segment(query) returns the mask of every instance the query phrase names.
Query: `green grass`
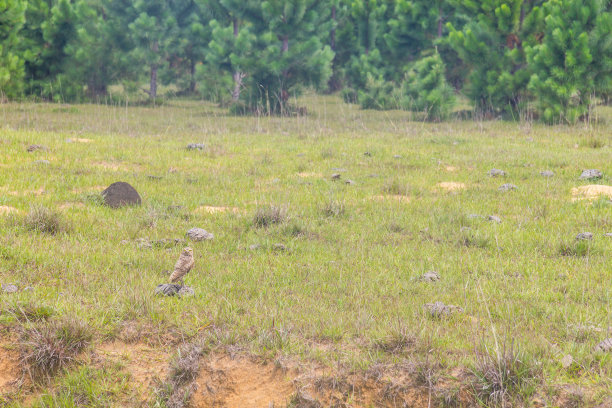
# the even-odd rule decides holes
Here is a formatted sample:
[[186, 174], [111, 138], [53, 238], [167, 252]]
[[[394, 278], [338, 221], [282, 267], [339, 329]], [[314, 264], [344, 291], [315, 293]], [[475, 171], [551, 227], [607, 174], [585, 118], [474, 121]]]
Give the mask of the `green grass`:
[[[301, 101], [310, 114], [294, 118], [229, 116], [211, 104], [173, 100], [157, 108], [90, 105], [63, 107], [41, 104], [0, 104], [0, 206], [16, 207], [21, 213], [0, 216], [0, 281], [34, 289], [0, 296], [0, 324], [13, 329], [21, 324], [16, 307], [53, 311], [50, 321], [64, 317], [85, 321], [91, 326], [96, 343], [114, 339], [126, 322], [136, 322], [156, 333], [149, 340], [176, 333], [177, 340], [194, 338], [207, 324], [220, 330], [219, 342], [240, 344], [259, 356], [272, 357], [282, 355], [365, 371], [379, 363], [422, 362], [432, 358], [447, 372], [454, 367], [477, 367], [481, 353], [505, 341], [540, 366], [538, 392], [545, 396], [550, 385], [577, 384], [588, 389], [595, 402], [612, 391], [612, 363], [609, 355], [594, 356], [593, 349], [611, 325], [612, 237], [612, 206], [609, 201], [572, 201], [571, 188], [589, 184], [612, 185], [612, 110], [601, 107], [599, 123], [574, 127], [492, 121], [456, 121], [436, 124], [413, 121], [407, 112], [365, 112], [334, 97], [308, 96]], [[185, 281], [197, 292], [192, 298], [157, 298], [152, 293], [157, 284], [164, 283], [182, 247], [139, 249], [137, 239], [183, 238], [191, 227], [200, 227], [215, 234], [214, 240], [192, 244], [197, 264]], [[113, 210], [102, 205], [96, 193], [117, 180], [131, 183], [143, 197], [143, 206]], [[437, 301], [458, 306], [466, 312], [432, 320], [422, 306]], [[573, 357], [579, 369], [563, 370], [551, 344]], [[582, 169], [597, 168], [605, 175], [594, 183], [577, 180]], [[448, 181], [465, 183], [466, 189], [446, 193], [435, 185]], [[440, 282], [422, 282], [417, 278], [430, 269], [440, 273]], [[47, 211], [43, 224], [31, 223], [30, 208]], [[202, 205], [239, 209], [211, 214], [195, 210]], [[575, 326], [592, 325], [605, 329], [577, 336]], [[588, 230], [595, 235], [591, 242], [575, 242], [575, 235]], [[25, 152], [30, 143], [45, 145], [50, 151]], [[507, 176], [492, 178], [486, 174], [492, 167], [504, 170]], [[519, 186], [517, 190], [501, 193], [497, 188], [506, 182]], [[205, 143], [204, 151], [187, 151], [187, 143]], [[556, 176], [547, 179], [538, 173], [550, 169]], [[501, 224], [486, 220], [488, 214], [501, 217]], [[61, 398], [71, 379], [64, 385], [53, 398]], [[275, 243], [287, 246], [285, 251], [273, 251]], [[96, 383], [86, 398], [96, 398]], [[332, 173], [341, 173], [341, 180], [331, 180]], [[113, 374], [96, 372], [93, 379]], [[73, 142], [77, 139], [91, 139], [90, 143]], [[43, 158], [51, 164], [34, 163]]]

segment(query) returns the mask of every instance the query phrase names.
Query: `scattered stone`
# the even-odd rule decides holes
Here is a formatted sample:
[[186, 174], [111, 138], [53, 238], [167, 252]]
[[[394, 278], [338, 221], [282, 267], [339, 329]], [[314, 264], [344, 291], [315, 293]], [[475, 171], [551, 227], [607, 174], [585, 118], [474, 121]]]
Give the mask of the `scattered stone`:
[[552, 177], [554, 176], [554, 172], [549, 170], [545, 170], [545, 171], [540, 172], [540, 175], [544, 177]]
[[201, 228], [191, 228], [186, 234], [186, 236], [190, 238], [191, 240], [196, 241], [210, 240], [214, 239], [214, 235]]
[[612, 233], [605, 233], [604, 236], [607, 237], [612, 237]]
[[155, 294], [163, 296], [176, 296], [180, 297], [187, 296], [191, 296], [195, 294], [194, 290], [188, 286], [184, 286], [176, 284], [159, 284], [155, 289]]
[[576, 240], [592, 240], [593, 238], [593, 234], [590, 232], [581, 232], [583, 233], [579, 233], [576, 237]]
[[16, 285], [10, 284], [3, 284], [2, 283], [1, 288], [4, 293], [14, 293], [18, 291], [18, 287]]
[[396, 159], [400, 159], [403, 157], [400, 155], [394, 155], [393, 157]]
[[28, 286], [24, 288], [23, 291], [27, 291], [27, 292], [35, 290], [34, 289], [34, 288], [30, 286]]
[[105, 204], [112, 208], [118, 208], [129, 205], [141, 205], [141, 198], [137, 191], [129, 184], [125, 182], [115, 182], [103, 191], [102, 194]]
[[468, 214], [467, 217], [469, 219], [483, 218], [484, 217], [478, 214]]
[[151, 175], [147, 175], [147, 178], [153, 180], [160, 180], [164, 178], [161, 176]]
[[287, 249], [287, 248], [284, 244], [280, 243], [275, 243], [272, 247], [273, 250], [276, 251], [286, 251]]
[[488, 218], [489, 221], [492, 221], [497, 223], [501, 223], [502, 221], [500, 217], [493, 215], [489, 215]]
[[46, 147], [42, 145], [34, 144], [31, 145], [27, 147], [27, 152], [43, 151], [47, 151], [50, 150]]
[[440, 281], [440, 277], [439, 274], [435, 271], [428, 271], [420, 277], [420, 280], [430, 282]]
[[354, 185], [355, 183], [354, 181], [350, 179], [346, 179], [345, 182], [348, 185]]
[[514, 190], [518, 188], [516, 185], [509, 183], [507, 183], [502, 185], [497, 189], [500, 191], [505, 191], [503, 192]]
[[49, 165], [51, 161], [43, 159], [42, 160], [38, 160], [34, 161], [34, 164], [38, 164]]
[[612, 338], [607, 338], [601, 342], [595, 347], [595, 351], [600, 352], [608, 352], [612, 351]]
[[137, 244], [137, 247], [140, 249], [150, 249], [152, 248], [152, 244], [149, 240], [142, 238], [140, 238], [136, 240]]
[[187, 150], [203, 150], [206, 148], [205, 144], [199, 143], [192, 143], [187, 145]]
[[341, 174], [339, 173], [335, 173], [331, 175], [331, 179], [333, 180], [337, 180], [341, 178]]
[[584, 180], [588, 180], [599, 179], [603, 177], [603, 176], [602, 172], [596, 169], [587, 169], [589, 170], [584, 170], [580, 176], [579, 179]]
[[253, 244], [249, 246], [249, 249], [252, 250], [257, 250], [261, 248], [261, 245], [259, 244]]
[[364, 151], [364, 156], [369, 157], [373, 156], [372, 155], [371, 152], [367, 151], [365, 153]]
[[566, 369], [572, 366], [572, 365], [574, 361], [573, 357], [569, 354], [567, 354], [560, 361], [563, 368]]
[[488, 172], [488, 175], [491, 177], [505, 176], [506, 175], [505, 171], [498, 169], [494, 169], [496, 168], [492, 169]]
[[428, 303], [424, 305], [425, 310], [429, 313], [432, 317], [439, 318], [451, 315], [452, 313], [459, 312], [463, 312], [463, 308], [453, 305], [446, 305], [442, 302], [438, 301], [434, 303]]

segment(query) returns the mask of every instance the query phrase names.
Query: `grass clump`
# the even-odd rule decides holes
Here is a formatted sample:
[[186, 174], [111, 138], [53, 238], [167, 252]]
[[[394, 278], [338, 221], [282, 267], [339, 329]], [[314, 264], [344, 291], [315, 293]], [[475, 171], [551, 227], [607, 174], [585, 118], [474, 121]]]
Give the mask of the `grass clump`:
[[513, 344], [508, 347], [504, 345], [502, 349], [494, 354], [488, 350], [479, 356], [472, 373], [474, 377], [472, 386], [476, 399], [490, 406], [505, 406], [517, 399], [524, 399], [533, 394], [539, 382], [540, 371], [526, 356], [515, 349]]
[[40, 305], [32, 303], [26, 304], [16, 304], [8, 308], [7, 311], [8, 314], [14, 316], [15, 319], [22, 322], [26, 321], [38, 321], [47, 320], [55, 314], [55, 310], [48, 306]]
[[409, 185], [400, 182], [394, 179], [395, 180], [390, 180], [383, 186], [382, 193], [390, 195], [397, 195], [408, 196], [410, 191]]
[[589, 243], [586, 241], [575, 241], [568, 243], [564, 242], [559, 245], [558, 253], [562, 256], [582, 257], [586, 256], [589, 252]]
[[25, 222], [26, 227], [33, 231], [54, 235], [66, 229], [66, 227], [63, 222], [59, 213], [55, 211], [40, 205], [36, 205], [31, 207], [29, 212], [26, 217]]
[[287, 217], [287, 210], [285, 207], [272, 205], [258, 207], [253, 217], [253, 223], [255, 227], [261, 228], [265, 228], [270, 226], [274, 224], [280, 224], [286, 221]]
[[324, 204], [322, 208], [322, 213], [327, 217], [338, 217], [344, 215], [345, 211], [345, 203], [337, 200], [330, 200]]
[[204, 353], [204, 348], [199, 344], [193, 343], [182, 346], [171, 363], [169, 375], [165, 382], [160, 385], [156, 390], [156, 397], [155, 406], [169, 408], [181, 408], [189, 406], [190, 397], [193, 391], [193, 385], [200, 371], [200, 361], [201, 357]]
[[59, 370], [69, 365], [75, 360], [76, 356], [90, 344], [92, 337], [90, 330], [83, 322], [76, 320], [66, 320], [44, 324], [40, 327], [36, 327], [24, 330], [20, 339], [21, 359], [23, 367], [29, 372], [30, 376], [37, 379], [50, 377]]

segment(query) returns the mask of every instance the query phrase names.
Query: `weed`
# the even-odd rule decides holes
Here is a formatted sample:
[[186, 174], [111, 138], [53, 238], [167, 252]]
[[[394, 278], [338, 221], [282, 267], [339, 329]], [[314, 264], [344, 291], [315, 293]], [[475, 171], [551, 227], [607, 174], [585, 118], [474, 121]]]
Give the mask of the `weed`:
[[168, 378], [156, 388], [155, 393], [156, 395], [155, 406], [169, 408], [181, 408], [189, 406], [190, 397], [193, 391], [194, 382], [199, 374], [201, 357], [204, 352], [203, 347], [198, 343], [186, 344], [179, 348], [178, 352], [171, 364]]
[[8, 309], [8, 313], [14, 316], [17, 320], [22, 322], [31, 321], [35, 321], [46, 320], [50, 318], [55, 313], [54, 309], [48, 306], [44, 306], [33, 303], [28, 303], [26, 304], [17, 304], [12, 306]]
[[408, 196], [410, 191], [410, 187], [406, 184], [399, 181], [395, 179], [388, 181], [383, 187], [382, 192], [386, 194], [395, 195], [399, 195]]
[[589, 252], [589, 243], [586, 241], [573, 241], [568, 243], [564, 242], [559, 245], [558, 253], [562, 256], [585, 257]]
[[327, 217], [337, 217], [342, 216], [345, 212], [345, 206], [344, 202], [332, 199], [327, 202], [323, 205], [321, 210], [323, 214]]

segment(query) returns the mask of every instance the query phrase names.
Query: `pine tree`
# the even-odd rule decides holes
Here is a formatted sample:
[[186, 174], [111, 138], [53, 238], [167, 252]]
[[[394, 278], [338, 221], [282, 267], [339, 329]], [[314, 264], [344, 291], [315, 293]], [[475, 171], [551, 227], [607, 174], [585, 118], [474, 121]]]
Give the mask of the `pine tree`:
[[165, 63], [174, 45], [178, 30], [176, 20], [173, 14], [168, 1], [164, 0], [135, 0], [134, 7], [137, 18], [129, 24], [130, 33], [136, 46], [133, 51], [136, 60], [149, 67], [150, 71], [149, 89], [146, 91], [153, 100], [157, 97], [158, 77], [158, 71], [161, 65]]
[[3, 93], [9, 97], [14, 97], [21, 92], [23, 83], [24, 67], [24, 59], [18, 54], [19, 33], [25, 21], [25, 11], [26, 3], [19, 0], [6, 0], [0, 3], [0, 99]]
[[451, 23], [447, 23], [450, 44], [456, 51], [461, 59], [467, 63], [471, 70], [468, 79], [467, 94], [479, 110], [508, 112], [518, 109], [523, 101], [530, 76], [523, 47], [535, 41], [534, 25], [531, 21], [536, 17], [532, 13], [537, 13], [540, 0], [456, 0], [454, 4], [460, 12], [474, 17], [460, 30]]
[[425, 112], [426, 116], [429, 120], [441, 120], [447, 118], [454, 105], [455, 99], [453, 90], [448, 84], [445, 77], [445, 65], [436, 49], [434, 54], [430, 56], [422, 58], [416, 62], [410, 71], [406, 73], [404, 81], [402, 85], [402, 95], [401, 106], [405, 109], [421, 112]]
[[610, 14], [606, 12], [606, 2], [599, 0], [551, 0], [546, 6], [545, 32], [542, 44], [536, 45], [528, 50], [529, 60], [533, 67], [534, 71], [529, 84], [531, 90], [536, 94], [538, 109], [543, 119], [548, 122], [561, 121], [572, 123], [588, 116], [592, 97], [599, 89], [610, 89], [610, 76], [612, 72], [612, 27]]

